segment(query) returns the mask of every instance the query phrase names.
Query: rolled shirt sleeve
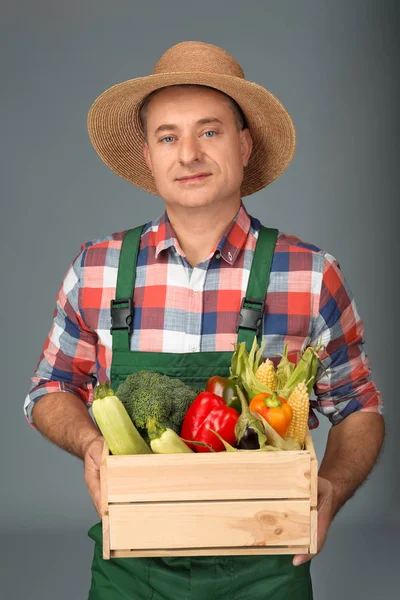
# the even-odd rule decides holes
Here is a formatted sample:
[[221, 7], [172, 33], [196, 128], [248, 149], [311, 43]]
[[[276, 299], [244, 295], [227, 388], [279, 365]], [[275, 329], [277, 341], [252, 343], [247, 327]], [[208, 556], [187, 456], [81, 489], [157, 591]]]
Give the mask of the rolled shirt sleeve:
[[85, 325], [79, 306], [81, 283], [81, 268], [83, 257], [83, 245], [82, 251], [74, 260], [68, 270], [57, 295], [52, 326], [45, 342], [39, 361], [32, 377], [29, 392], [24, 403], [24, 411], [27, 421], [33, 428], [37, 429], [32, 420], [32, 411], [35, 404], [45, 394], [56, 392], [71, 392], [80, 398], [83, 402], [89, 406], [93, 399], [93, 390], [96, 383], [96, 352], [97, 334]]
[[311, 344], [322, 343], [326, 349], [320, 354], [322, 360], [320, 365], [314, 390], [317, 399], [310, 399], [311, 408], [327, 416], [334, 426], [350, 414], [357, 411], [370, 412], [382, 414], [383, 408], [381, 394], [372, 379], [369, 359], [364, 350], [364, 324], [358, 313], [354, 298], [344, 277], [338, 262], [332, 255], [325, 252], [318, 314], [314, 322]]

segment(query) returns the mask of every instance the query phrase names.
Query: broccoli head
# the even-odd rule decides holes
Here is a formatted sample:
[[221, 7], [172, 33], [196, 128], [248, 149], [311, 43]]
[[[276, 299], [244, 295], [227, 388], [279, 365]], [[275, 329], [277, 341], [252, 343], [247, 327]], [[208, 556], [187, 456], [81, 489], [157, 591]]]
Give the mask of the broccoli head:
[[198, 392], [185, 384], [179, 379], [148, 371], [140, 371], [128, 376], [125, 381], [118, 388], [116, 395], [124, 405], [130, 417], [144, 438], [148, 440], [147, 429], [147, 423], [150, 418], [161, 426], [170, 428], [179, 434], [185, 414]]

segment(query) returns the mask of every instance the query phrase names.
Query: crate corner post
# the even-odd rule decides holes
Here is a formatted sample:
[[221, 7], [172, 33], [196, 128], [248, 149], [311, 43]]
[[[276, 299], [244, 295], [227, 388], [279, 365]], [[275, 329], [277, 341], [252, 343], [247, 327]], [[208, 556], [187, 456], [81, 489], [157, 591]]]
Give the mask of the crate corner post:
[[318, 462], [310, 432], [308, 431], [306, 442], [306, 449], [310, 452], [311, 464], [310, 491], [310, 554], [317, 554], [317, 538], [318, 516], [317, 503], [318, 505]]
[[102, 454], [100, 470], [101, 505], [102, 517], [102, 529], [103, 551], [103, 559], [107, 560], [110, 559], [110, 542], [109, 519], [108, 493], [107, 478], [107, 458], [109, 455], [109, 449], [106, 441], [105, 440]]

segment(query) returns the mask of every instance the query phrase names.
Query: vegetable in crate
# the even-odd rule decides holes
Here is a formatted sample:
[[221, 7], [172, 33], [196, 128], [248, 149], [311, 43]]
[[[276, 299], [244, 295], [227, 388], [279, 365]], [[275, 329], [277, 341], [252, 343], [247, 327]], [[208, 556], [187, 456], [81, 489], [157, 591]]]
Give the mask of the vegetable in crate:
[[256, 379], [268, 387], [271, 391], [276, 392], [278, 385], [278, 380], [274, 365], [272, 361], [269, 358], [257, 368], [255, 375]]
[[262, 392], [266, 392], [272, 394], [273, 390], [257, 379], [256, 374], [263, 361], [263, 353], [265, 346], [265, 342], [262, 343], [261, 347], [258, 347], [256, 336], [255, 338], [250, 353], [247, 352], [245, 341], [234, 345], [234, 356], [232, 360], [232, 365], [234, 365], [237, 380], [239, 381], [245, 392], [248, 399], [250, 399]]
[[[277, 451], [300, 450], [300, 444], [293, 439], [285, 439], [280, 436], [260, 414], [250, 411], [243, 393], [238, 389], [238, 395], [242, 403], [242, 411], [235, 428], [235, 433], [236, 437], [239, 441], [238, 447], [236, 448], [222, 438], [219, 433], [212, 429], [209, 429], [222, 443], [226, 451], [252, 451], [256, 452], [269, 451]], [[258, 444], [256, 447], [256, 435]], [[242, 431], [245, 433], [242, 437]]]
[[[230, 444], [234, 444], [236, 440], [235, 435], [235, 427], [239, 414], [236, 410], [226, 405], [224, 399], [210, 392], [203, 392], [198, 395], [189, 408], [184, 419], [181, 432], [181, 436], [185, 441], [203, 442], [209, 446], [215, 451], [220, 451], [224, 450], [224, 445], [209, 429], [216, 430], [220, 436]], [[211, 450], [205, 446], [201, 446], [188, 443], [191, 448], [198, 452], [208, 452]]]
[[151, 449], [154, 453], [163, 454], [188, 453], [192, 453], [192, 451], [179, 436], [176, 432], [169, 428], [166, 428], [158, 425], [154, 419], [149, 419], [147, 426], [148, 433], [151, 441], [150, 442]]
[[318, 353], [323, 349], [323, 345], [319, 344], [318, 345], [307, 347], [305, 351], [302, 354], [298, 363], [291, 374], [283, 388], [279, 390], [280, 395], [288, 399], [290, 395], [294, 390], [298, 384], [298, 383], [303, 382], [306, 384], [308, 393], [310, 394], [316, 380], [317, 373], [320, 360]]
[[146, 441], [150, 441], [147, 431], [147, 425], [150, 419], [154, 419], [157, 425], [171, 429], [179, 434], [185, 414], [191, 404], [197, 395], [197, 391], [186, 385], [179, 379], [153, 372], [143, 370], [128, 376], [125, 381], [118, 388], [117, 393], [132, 420]]
[[[279, 451], [283, 449], [289, 449], [287, 448], [282, 448], [270, 445], [264, 443], [260, 448], [251, 449], [247, 448], [236, 448], [228, 443], [214, 430], [210, 430], [222, 443], [225, 447], [225, 451], [232, 452], [240, 452], [247, 451], [254, 452], [275, 451], [273, 452]], [[295, 442], [292, 440], [287, 442]], [[290, 449], [294, 449], [291, 446]]]
[[261, 393], [252, 398], [249, 407], [250, 411], [253, 411], [261, 415], [282, 438], [285, 438], [293, 417], [293, 410], [286, 400], [275, 392], [271, 394], [265, 393]]
[[286, 343], [284, 347], [284, 351], [282, 355], [281, 354], [281, 359], [276, 369], [277, 381], [277, 389], [280, 390], [285, 386], [294, 369], [296, 365], [288, 360], [288, 343]]
[[235, 426], [235, 435], [237, 442], [237, 448], [242, 449], [253, 450], [261, 448], [266, 443], [266, 437], [261, 422], [250, 411], [246, 398], [240, 388], [237, 388], [237, 393], [241, 403], [242, 409], [241, 414]]
[[309, 407], [310, 409], [309, 396], [306, 384], [304, 382], [300, 382], [296, 387], [289, 397], [288, 404], [293, 408], [293, 418], [286, 435], [286, 437], [296, 440], [301, 445], [303, 445], [306, 437], [308, 427]]
[[284, 352], [281, 356], [281, 359], [276, 369], [271, 359], [267, 358], [257, 369], [255, 375], [257, 380], [268, 387], [273, 392], [280, 390], [285, 386], [296, 365], [288, 360], [288, 343], [285, 343]]
[[225, 401], [227, 405], [236, 394], [236, 385], [232, 379], [226, 378], [219, 376], [212, 376], [207, 382], [205, 391], [210, 392], [216, 395], [222, 397]]
[[241, 374], [244, 368], [244, 362], [246, 359], [247, 353], [245, 348], [245, 344], [239, 345], [237, 351], [233, 353], [230, 368], [230, 374], [228, 378], [217, 376], [211, 377], [207, 382], [206, 387], [206, 391], [211, 392], [223, 398], [228, 406], [232, 407], [240, 413], [241, 411], [241, 403], [236, 393], [236, 388], [242, 385]]
[[121, 401], [115, 394], [108, 382], [96, 386], [95, 391], [95, 398], [92, 407], [93, 414], [101, 432], [112, 454], [115, 455], [138, 454], [151, 453], [151, 450], [139, 433], [134, 425]]
[[267, 439], [267, 445], [269, 445], [280, 450], [300, 450], [301, 448], [299, 443], [292, 439], [285, 439], [280, 436], [269, 423], [265, 420], [263, 416], [259, 414], [254, 412], [254, 415], [259, 419], [263, 426], [263, 429]]
[[[234, 345], [235, 350], [232, 362], [235, 366], [236, 374], [249, 400], [261, 393], [271, 394], [275, 391], [287, 400], [289, 396], [300, 381], [306, 382], [309, 394], [314, 385], [320, 360], [318, 354], [323, 347], [322, 345], [310, 346], [303, 353], [298, 364], [294, 365], [287, 358], [287, 345], [276, 370], [273, 370], [272, 360], [263, 364], [263, 353], [265, 346], [265, 342], [259, 347], [255, 336], [250, 353], [246, 351], [245, 342]], [[276, 390], [272, 389], [276, 386]]]

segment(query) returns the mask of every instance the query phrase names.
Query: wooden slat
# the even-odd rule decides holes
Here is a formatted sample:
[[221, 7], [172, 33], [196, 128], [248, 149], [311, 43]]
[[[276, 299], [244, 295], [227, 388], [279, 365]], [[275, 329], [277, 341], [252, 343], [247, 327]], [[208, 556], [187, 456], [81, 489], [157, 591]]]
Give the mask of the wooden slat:
[[317, 455], [316, 457], [315, 449], [313, 443], [311, 434], [309, 429], [308, 428], [305, 442], [305, 446], [306, 450], [310, 453], [311, 457], [315, 460], [317, 460]]
[[109, 523], [109, 518], [107, 496], [108, 498], [107, 485], [107, 466], [106, 462], [109, 454], [109, 450], [106, 442], [104, 442], [100, 468], [100, 477], [101, 499], [102, 523], [103, 552], [103, 559], [110, 559], [110, 546]]
[[108, 514], [108, 497], [107, 474], [108, 470], [107, 466], [107, 462], [109, 451], [106, 441], [104, 443], [101, 460], [100, 469], [100, 480], [101, 502], [101, 508], [103, 516]]
[[316, 554], [317, 552], [317, 511], [316, 507], [311, 509], [310, 518], [310, 548], [309, 553], [312, 554]]
[[107, 456], [107, 469], [108, 503], [122, 502], [208, 500], [274, 498], [310, 498], [310, 453], [306, 451], [258, 452], [250, 452], [231, 453], [207, 453], [152, 455]]
[[318, 465], [317, 461], [311, 458], [311, 490], [310, 488], [311, 496], [310, 498], [311, 502], [311, 507], [317, 507], [318, 501]]
[[310, 546], [310, 500], [302, 500], [254, 501], [175, 503], [140, 503], [124, 505], [109, 505], [110, 529], [110, 549], [126, 549], [133, 550], [160, 548], [202, 548], [244, 546], [285, 546], [289, 545]]
[[311, 462], [311, 506], [316, 508], [317, 504], [317, 499], [318, 491], [317, 493], [318, 483], [318, 462], [310, 432], [308, 429], [305, 444], [306, 451], [310, 453]]
[[290, 547], [271, 547], [267, 548], [263, 547], [224, 548], [176, 549], [166, 549], [144, 550], [132, 551], [134, 550], [111, 550], [111, 558], [151, 557], [160, 556], [205, 556], [256, 555], [283, 555], [308, 554], [309, 550], [308, 546], [292, 546]]

